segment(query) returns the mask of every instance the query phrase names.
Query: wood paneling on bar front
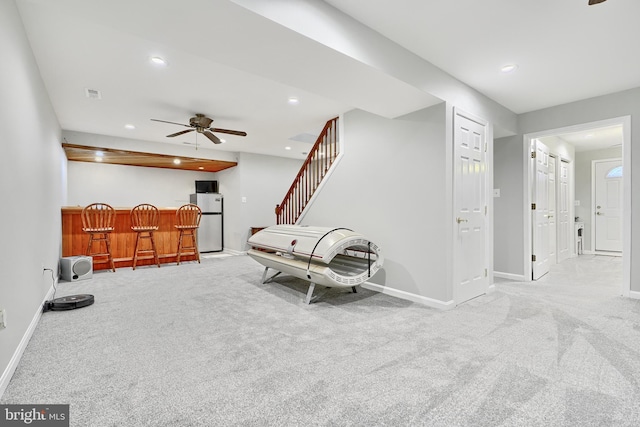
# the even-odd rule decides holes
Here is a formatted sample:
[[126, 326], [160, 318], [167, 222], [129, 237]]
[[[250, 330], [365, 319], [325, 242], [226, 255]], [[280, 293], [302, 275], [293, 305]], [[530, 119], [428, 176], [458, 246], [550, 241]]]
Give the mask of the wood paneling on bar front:
[[[111, 248], [116, 268], [132, 267], [136, 234], [131, 229], [130, 208], [121, 207], [116, 209], [115, 231], [111, 235]], [[89, 238], [88, 234], [82, 231], [82, 223], [81, 214], [83, 207], [62, 207], [62, 257], [81, 255], [85, 254]], [[160, 263], [176, 263], [179, 232], [175, 229], [177, 208], [168, 208], [159, 208], [159, 228], [154, 234], [155, 241]], [[137, 267], [154, 264], [153, 259], [142, 259], [138, 258]], [[109, 268], [108, 263], [94, 262], [94, 270], [101, 270]], [[181, 261], [196, 261], [195, 255], [186, 255], [181, 255]], [[146, 238], [143, 244], [145, 249], [150, 243]], [[98, 258], [93, 261], [100, 261]]]

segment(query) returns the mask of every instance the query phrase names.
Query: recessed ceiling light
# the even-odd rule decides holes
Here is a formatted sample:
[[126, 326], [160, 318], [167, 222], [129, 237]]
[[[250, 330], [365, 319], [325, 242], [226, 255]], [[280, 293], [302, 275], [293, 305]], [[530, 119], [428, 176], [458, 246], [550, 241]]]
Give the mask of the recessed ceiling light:
[[100, 151], [96, 151], [95, 153], [96, 157], [102, 157], [104, 156], [104, 152]]
[[585, 137], [586, 139], [590, 139], [594, 137], [594, 134], [592, 133], [588, 133], [590, 134], [586, 134]]
[[129, 130], [134, 130], [136, 128], [135, 125], [131, 124], [125, 124], [125, 126], [124, 127]]
[[197, 168], [200, 170], [204, 170], [204, 167], [201, 166]]
[[103, 158], [99, 156], [96, 156], [95, 159], [96, 162], [102, 162], [103, 160]]
[[286, 150], [290, 150], [293, 149], [289, 146], [286, 146], [285, 149]]
[[174, 164], [179, 165], [181, 162], [181, 160], [179, 159], [174, 159], [173, 162]]
[[288, 102], [289, 104], [294, 105], [298, 104], [299, 102], [298, 98], [294, 97], [289, 97]]
[[501, 67], [501, 72], [504, 73], [510, 73], [515, 71], [518, 67], [518, 65], [514, 64], [507, 64]]
[[227, 141], [224, 139], [220, 139], [221, 144], [222, 143], [225, 143]]
[[165, 66], [167, 65], [167, 61], [161, 57], [157, 56], [153, 56], [155, 57], [151, 57], [150, 60], [153, 64], [161, 66]]

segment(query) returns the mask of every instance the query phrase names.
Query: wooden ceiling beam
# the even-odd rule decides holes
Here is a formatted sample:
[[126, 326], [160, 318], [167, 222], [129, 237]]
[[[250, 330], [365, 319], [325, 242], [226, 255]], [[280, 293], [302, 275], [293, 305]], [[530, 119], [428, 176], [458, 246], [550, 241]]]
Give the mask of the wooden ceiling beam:
[[[150, 167], [197, 171], [204, 172], [216, 172], [236, 166], [237, 162], [178, 156], [133, 151], [63, 143], [62, 146], [69, 161], [75, 161], [114, 164], [145, 167]], [[96, 152], [102, 152], [101, 161], [96, 160], [97, 156]], [[180, 160], [179, 165], [174, 162], [176, 159]]]

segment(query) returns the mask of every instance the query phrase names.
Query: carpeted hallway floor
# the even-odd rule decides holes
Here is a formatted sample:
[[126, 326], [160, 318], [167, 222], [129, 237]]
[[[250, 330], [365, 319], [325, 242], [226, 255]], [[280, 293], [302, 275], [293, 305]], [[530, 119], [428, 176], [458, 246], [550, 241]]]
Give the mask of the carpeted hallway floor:
[[537, 283], [497, 282], [496, 291], [444, 312], [363, 289], [356, 294], [333, 288], [314, 305], [303, 304], [307, 283], [287, 276], [277, 277], [273, 283], [260, 284], [262, 267], [246, 256], [208, 257], [200, 264], [140, 268], [96, 273], [92, 280], [59, 284], [56, 296], [84, 293], [95, 294], [96, 304], [79, 310], [45, 313], [0, 403], [70, 403], [72, 426], [382, 426], [638, 426], [640, 417], [640, 301], [620, 297], [620, 258], [584, 256], [566, 261]]

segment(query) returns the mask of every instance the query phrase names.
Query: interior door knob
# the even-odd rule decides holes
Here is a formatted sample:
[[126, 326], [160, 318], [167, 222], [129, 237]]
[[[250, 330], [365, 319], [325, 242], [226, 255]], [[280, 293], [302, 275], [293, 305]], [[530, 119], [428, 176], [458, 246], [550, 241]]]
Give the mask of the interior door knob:
[[467, 219], [463, 219], [459, 217], [458, 216], [456, 220], [458, 224], [459, 224], [463, 222], [468, 222], [468, 220]]
[[604, 215], [600, 212], [596, 212], [596, 215]]

